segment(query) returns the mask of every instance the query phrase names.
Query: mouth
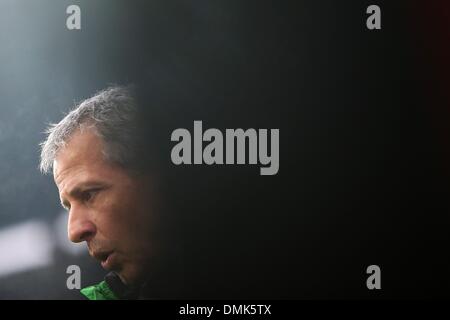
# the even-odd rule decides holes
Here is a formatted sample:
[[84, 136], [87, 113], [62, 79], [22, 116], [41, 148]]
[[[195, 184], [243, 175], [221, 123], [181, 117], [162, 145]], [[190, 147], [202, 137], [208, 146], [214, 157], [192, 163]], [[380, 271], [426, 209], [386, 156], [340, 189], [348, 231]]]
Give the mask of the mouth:
[[105, 269], [110, 271], [113, 266], [113, 261], [114, 251], [99, 251], [93, 253], [92, 256], [101, 262], [101, 266]]

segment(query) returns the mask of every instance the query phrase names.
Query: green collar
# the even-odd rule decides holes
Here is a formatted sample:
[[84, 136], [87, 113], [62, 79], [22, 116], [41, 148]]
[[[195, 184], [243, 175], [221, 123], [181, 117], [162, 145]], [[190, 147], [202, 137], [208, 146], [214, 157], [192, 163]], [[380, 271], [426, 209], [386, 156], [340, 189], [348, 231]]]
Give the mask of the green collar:
[[118, 299], [106, 282], [107, 281], [103, 281], [99, 283], [99, 284], [87, 287], [81, 290], [80, 292], [90, 300], [118, 300]]

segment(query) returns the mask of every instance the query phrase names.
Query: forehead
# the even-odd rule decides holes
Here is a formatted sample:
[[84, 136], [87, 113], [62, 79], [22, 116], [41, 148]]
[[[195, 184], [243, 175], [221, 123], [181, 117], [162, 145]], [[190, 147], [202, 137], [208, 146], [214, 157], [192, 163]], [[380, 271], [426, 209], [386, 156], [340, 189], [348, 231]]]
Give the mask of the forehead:
[[67, 142], [66, 145], [59, 150], [54, 162], [53, 170], [55, 182], [58, 184], [69, 174], [81, 170], [88, 170], [91, 168], [108, 167], [107, 161], [105, 160], [102, 152], [103, 148], [103, 144], [101, 139], [95, 132], [94, 128], [88, 128], [83, 130], [77, 130], [70, 138]]

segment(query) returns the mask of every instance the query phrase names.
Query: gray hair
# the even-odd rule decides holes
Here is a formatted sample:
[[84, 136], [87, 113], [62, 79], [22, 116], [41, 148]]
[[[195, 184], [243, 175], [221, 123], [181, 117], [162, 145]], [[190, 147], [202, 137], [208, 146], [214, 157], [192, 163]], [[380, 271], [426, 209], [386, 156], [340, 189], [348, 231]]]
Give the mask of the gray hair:
[[138, 160], [138, 145], [139, 135], [137, 131], [137, 108], [132, 87], [113, 86], [99, 92], [92, 97], [84, 101], [67, 114], [59, 123], [50, 125], [46, 131], [47, 137], [41, 144], [40, 166], [39, 167], [42, 173], [48, 173], [53, 167], [53, 163], [58, 152], [64, 146], [75, 131], [80, 130], [87, 126], [94, 128], [96, 133], [101, 137], [104, 145], [103, 154], [107, 160], [124, 167], [132, 169]]

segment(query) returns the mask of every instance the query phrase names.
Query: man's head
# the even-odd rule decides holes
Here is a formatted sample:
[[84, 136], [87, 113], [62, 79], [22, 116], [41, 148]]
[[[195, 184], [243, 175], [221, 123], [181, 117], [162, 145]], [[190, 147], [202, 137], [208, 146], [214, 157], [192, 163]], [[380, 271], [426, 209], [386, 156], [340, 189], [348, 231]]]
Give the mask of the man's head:
[[58, 188], [62, 205], [68, 210], [68, 235], [70, 240], [74, 242], [86, 241], [91, 255], [100, 260], [104, 269], [116, 271], [126, 284], [132, 284], [144, 280], [144, 275], [151, 257], [155, 252], [155, 232], [157, 201], [154, 176], [149, 174], [139, 154], [140, 138], [137, 122], [138, 117], [135, 100], [130, 88], [112, 87], [83, 102], [73, 110], [62, 120], [49, 128], [47, 140], [42, 143], [40, 170], [46, 173], [53, 169], [54, 180]]

